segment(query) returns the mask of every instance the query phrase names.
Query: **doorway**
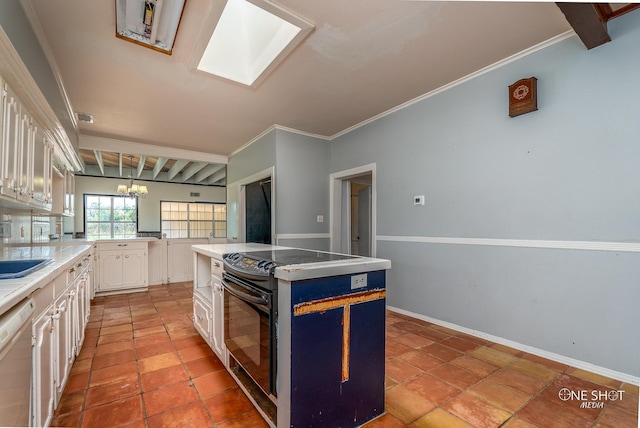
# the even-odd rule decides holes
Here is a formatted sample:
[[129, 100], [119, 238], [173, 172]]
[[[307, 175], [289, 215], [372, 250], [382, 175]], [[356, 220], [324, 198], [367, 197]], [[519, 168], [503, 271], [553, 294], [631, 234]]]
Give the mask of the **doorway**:
[[250, 183], [245, 185], [245, 230], [246, 242], [272, 244], [271, 209], [271, 178], [265, 179]]
[[331, 220], [331, 250], [335, 252], [371, 257], [375, 257], [376, 251], [376, 229], [375, 225], [376, 213], [376, 203], [375, 164], [372, 164], [336, 173], [331, 175]]

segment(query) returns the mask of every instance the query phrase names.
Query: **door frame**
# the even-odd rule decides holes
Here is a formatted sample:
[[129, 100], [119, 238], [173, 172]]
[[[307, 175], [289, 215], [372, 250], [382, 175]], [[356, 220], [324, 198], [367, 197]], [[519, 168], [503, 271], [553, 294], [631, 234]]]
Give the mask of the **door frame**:
[[[376, 163], [369, 164], [337, 172], [330, 174], [330, 251], [337, 252], [349, 253], [351, 249], [344, 250], [342, 247], [342, 238], [346, 232], [350, 242], [349, 229], [350, 217], [350, 205], [349, 198], [344, 199], [344, 193], [349, 186], [345, 186], [351, 179], [367, 174], [371, 174], [371, 257], [375, 257], [377, 250], [377, 229], [376, 225], [377, 221], [377, 195], [376, 172]], [[343, 225], [346, 219], [346, 226]]]

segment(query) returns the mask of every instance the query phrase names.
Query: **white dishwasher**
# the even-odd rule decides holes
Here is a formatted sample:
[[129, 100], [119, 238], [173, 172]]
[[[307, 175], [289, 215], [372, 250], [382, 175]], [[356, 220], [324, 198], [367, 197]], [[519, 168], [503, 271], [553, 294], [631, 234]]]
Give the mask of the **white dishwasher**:
[[34, 301], [30, 298], [24, 300], [0, 317], [0, 426], [29, 426], [30, 410], [30, 394], [32, 359], [32, 321], [35, 308]]

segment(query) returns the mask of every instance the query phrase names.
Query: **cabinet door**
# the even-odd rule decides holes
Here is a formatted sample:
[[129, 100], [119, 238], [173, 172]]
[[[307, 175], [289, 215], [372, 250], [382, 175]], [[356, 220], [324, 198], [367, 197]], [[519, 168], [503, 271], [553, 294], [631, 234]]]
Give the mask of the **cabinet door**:
[[64, 207], [64, 214], [70, 216], [74, 216], [75, 206], [74, 208], [75, 198], [74, 194], [75, 192], [75, 177], [74, 173], [67, 170], [65, 174], [65, 184]]
[[6, 86], [3, 81], [2, 76], [0, 76], [0, 189], [3, 185], [3, 180], [4, 148], [4, 120], [5, 116], [4, 114], [5, 110], [6, 98]]
[[35, 124], [33, 128], [32, 155], [32, 171], [30, 179], [30, 192], [32, 196], [32, 204], [43, 207], [47, 209], [51, 209], [50, 193], [51, 169], [49, 165], [51, 161], [49, 153], [50, 149], [43, 128]]
[[30, 117], [28, 113], [25, 109], [21, 109], [17, 151], [18, 155], [17, 169], [17, 198], [26, 202], [30, 201], [31, 197], [30, 187], [31, 187], [30, 179], [33, 172], [32, 163], [33, 165], [33, 156], [34, 128]]
[[123, 274], [123, 262], [122, 251], [118, 250], [115, 251], [111, 250], [100, 250], [99, 257], [99, 272], [100, 276], [99, 287], [99, 291], [113, 290], [122, 288]]
[[76, 281], [76, 288], [77, 292], [76, 297], [76, 306], [78, 310], [76, 320], [74, 324], [75, 330], [75, 356], [79, 355], [84, 339], [88, 314], [87, 299], [88, 290], [87, 289], [88, 273], [86, 269]]
[[211, 318], [210, 314], [211, 310], [209, 306], [204, 302], [196, 295], [194, 295], [193, 303], [194, 305], [194, 326], [209, 345], [211, 345]]
[[224, 307], [223, 290], [220, 278], [216, 276], [212, 276], [212, 284], [213, 298], [212, 304], [213, 308], [212, 321], [212, 348], [219, 358], [224, 362]]
[[55, 301], [54, 306], [53, 324], [55, 341], [54, 356], [55, 365], [54, 369], [55, 389], [55, 406], [57, 407], [65, 385], [70, 368], [69, 359], [70, 350], [72, 347], [71, 314], [68, 297], [68, 289]]
[[147, 263], [146, 250], [122, 250], [122, 266], [121, 270], [122, 274], [122, 286], [126, 288], [142, 287], [147, 285], [146, 270]]
[[70, 335], [71, 333], [70, 339], [67, 345], [68, 347], [66, 351], [67, 358], [69, 362], [69, 368], [72, 365], [76, 354], [77, 354], [79, 338], [80, 310], [78, 295], [79, 276], [69, 285], [68, 294], [69, 309]]
[[54, 355], [54, 337], [53, 320], [51, 315], [51, 311], [47, 311], [33, 322], [33, 335], [34, 339], [33, 354], [33, 363], [32, 386], [31, 391], [32, 403], [31, 426], [41, 427], [49, 425], [53, 414], [54, 406], [54, 366], [56, 359]]
[[0, 193], [6, 196], [16, 197], [17, 182], [18, 142], [20, 131], [20, 107], [19, 102], [8, 86], [5, 85], [2, 92], [3, 113], [2, 122], [2, 155], [0, 161], [0, 169], [2, 185], [0, 188]]

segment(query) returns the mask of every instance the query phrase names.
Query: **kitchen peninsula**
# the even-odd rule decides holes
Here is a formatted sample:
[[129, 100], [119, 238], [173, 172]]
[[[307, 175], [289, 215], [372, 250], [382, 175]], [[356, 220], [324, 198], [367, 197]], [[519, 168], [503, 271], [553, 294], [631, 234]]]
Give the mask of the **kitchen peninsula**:
[[197, 329], [268, 422], [276, 427], [358, 426], [384, 413], [384, 368], [386, 273], [392, 263], [387, 260], [259, 244], [234, 244], [194, 245], [194, 322]]

